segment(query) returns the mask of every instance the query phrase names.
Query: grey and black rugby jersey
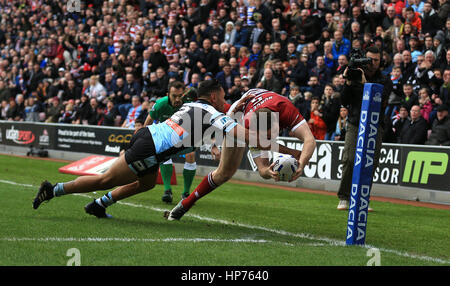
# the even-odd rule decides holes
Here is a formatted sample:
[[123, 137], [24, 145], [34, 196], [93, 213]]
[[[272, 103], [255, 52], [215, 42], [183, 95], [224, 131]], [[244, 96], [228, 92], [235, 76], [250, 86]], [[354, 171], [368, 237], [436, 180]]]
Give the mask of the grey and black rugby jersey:
[[156, 151], [156, 153], [162, 155], [157, 157], [168, 158], [175, 154], [183, 154], [193, 151], [195, 147], [200, 147], [208, 140], [218, 134], [225, 134], [232, 130], [237, 124], [232, 118], [216, 110], [209, 102], [202, 100], [195, 101], [197, 102], [186, 103], [166, 121], [158, 124], [153, 124], [148, 127], [152, 135]]

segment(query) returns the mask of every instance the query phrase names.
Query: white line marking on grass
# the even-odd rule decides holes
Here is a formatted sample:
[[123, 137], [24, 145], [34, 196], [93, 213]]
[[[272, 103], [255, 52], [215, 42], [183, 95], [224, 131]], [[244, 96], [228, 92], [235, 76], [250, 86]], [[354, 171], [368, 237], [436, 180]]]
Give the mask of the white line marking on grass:
[[12, 181], [4, 180], [0, 180], [0, 183], [10, 184], [13, 185], [22, 186], [26, 187], [35, 188], [35, 186], [29, 184], [25, 184], [17, 183]]
[[107, 238], [95, 237], [76, 238], [74, 237], [46, 237], [38, 238], [24, 237], [20, 238], [12, 237], [2, 237], [0, 241], [17, 242], [25, 241], [42, 242], [215, 242], [238, 243], [254, 243], [258, 244], [273, 243], [279, 243], [274, 241], [264, 240], [242, 239], [223, 239], [201, 238], [164, 238], [160, 239], [146, 238], [119, 238], [111, 237], [113, 238], [105, 237]]
[[[260, 230], [286, 236], [312, 240], [321, 241], [333, 246], [346, 246], [345, 241], [338, 240], [324, 237], [315, 236], [310, 234], [300, 233], [295, 233], [264, 227], [240, 223], [232, 222], [225, 220], [206, 217], [188, 213], [184, 216], [195, 218], [199, 220], [217, 223], [227, 225], [237, 226], [255, 230]], [[381, 251], [409, 258], [422, 260], [444, 264], [450, 264], [450, 261], [438, 258], [413, 254], [396, 250], [381, 248], [366, 244], [358, 247], [369, 249], [372, 248], [377, 248]], [[120, 201], [116, 203], [119, 204], [139, 208], [143, 208], [158, 212], [163, 212], [169, 209], [165, 209]], [[23, 184], [15, 182], [3, 180], [0, 180], [0, 183], [2, 183], [33, 188], [39, 188], [28, 184]], [[73, 195], [85, 197], [93, 199], [93, 197], [86, 194], [73, 194]]]

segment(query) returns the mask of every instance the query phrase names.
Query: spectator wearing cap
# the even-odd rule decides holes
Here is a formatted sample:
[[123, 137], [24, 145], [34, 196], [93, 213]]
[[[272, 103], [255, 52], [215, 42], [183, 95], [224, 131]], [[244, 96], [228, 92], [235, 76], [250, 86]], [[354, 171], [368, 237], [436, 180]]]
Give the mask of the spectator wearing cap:
[[[435, 36], [434, 35], [433, 42], [433, 46], [434, 46], [433, 50], [435, 54], [436, 60], [440, 62], [445, 61], [445, 38], [443, 34], [439, 30]], [[449, 22], [449, 27], [450, 25], [450, 21], [446, 21]]]
[[250, 86], [251, 82], [251, 78], [252, 74], [251, 76], [250, 72], [248, 76], [244, 76], [241, 78], [241, 82], [242, 90], [244, 93], [250, 89], [251, 88]]
[[95, 50], [94, 48], [90, 48], [89, 47], [88, 52], [86, 59], [84, 61], [84, 70], [90, 72], [94, 66], [98, 66], [99, 60], [98, 56], [96, 55]]
[[232, 43], [232, 45], [239, 49], [244, 46], [247, 46], [249, 41], [249, 38], [250, 34], [248, 29], [247, 28], [243, 26], [243, 22], [239, 20], [235, 24], [235, 31], [236, 31], [234, 40]]
[[234, 24], [232, 21], [228, 21], [225, 25], [224, 37], [224, 41], [223, 42], [231, 45], [234, 42], [236, 34], [236, 30], [234, 28]]
[[301, 81], [302, 77], [306, 76], [301, 73], [306, 71], [306, 69], [302, 69], [302, 67], [300, 64], [299, 59], [295, 54], [291, 54], [289, 58], [289, 66], [286, 72], [286, 82], [291, 83], [291, 82], [295, 84], [295, 85], [299, 85]]
[[398, 143], [403, 144], [415, 144], [417, 145], [424, 144], [427, 138], [427, 134], [428, 124], [426, 120], [422, 116], [420, 110], [420, 106], [416, 105], [412, 105], [410, 112], [410, 117], [406, 123], [403, 126], [398, 139]]
[[450, 124], [449, 109], [447, 105], [443, 104], [437, 107], [437, 115], [435, 119], [432, 124], [431, 132], [428, 139], [425, 143], [427, 145], [431, 145], [450, 146]]

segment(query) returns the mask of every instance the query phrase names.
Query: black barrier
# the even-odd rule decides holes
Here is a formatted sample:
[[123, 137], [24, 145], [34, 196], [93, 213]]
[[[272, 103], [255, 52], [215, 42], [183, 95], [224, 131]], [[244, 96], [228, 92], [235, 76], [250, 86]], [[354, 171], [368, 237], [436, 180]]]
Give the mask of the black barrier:
[[32, 146], [37, 148], [40, 147], [47, 149], [77, 152], [115, 156], [119, 154], [121, 149], [130, 141], [134, 130], [122, 128], [110, 128], [81, 125], [53, 124], [18, 122], [0, 121], [0, 144], [28, 147]]
[[[113, 156], [117, 156], [124, 145], [128, 143], [134, 130], [115, 127], [111, 128], [81, 125], [55, 124], [20, 122], [0, 121], [0, 144], [27, 147], [32, 146], [37, 148], [42, 147], [46, 149], [87, 153]], [[412, 187], [434, 190], [449, 191], [450, 171], [449, 161], [450, 153], [450, 147], [389, 144], [383, 144], [380, 153], [379, 165], [374, 174], [374, 183]], [[330, 180], [341, 180], [342, 166], [341, 162], [344, 143], [333, 141], [317, 141], [317, 146], [309, 164], [305, 167], [303, 177]], [[204, 145], [196, 150], [196, 161], [199, 166], [218, 166], [218, 161], [214, 160], [210, 152], [211, 145]], [[239, 169], [256, 171], [256, 167], [247, 148]], [[278, 143], [294, 149], [301, 150], [303, 144], [294, 138], [280, 137]], [[184, 163], [184, 158], [180, 157], [172, 160], [178, 163]]]

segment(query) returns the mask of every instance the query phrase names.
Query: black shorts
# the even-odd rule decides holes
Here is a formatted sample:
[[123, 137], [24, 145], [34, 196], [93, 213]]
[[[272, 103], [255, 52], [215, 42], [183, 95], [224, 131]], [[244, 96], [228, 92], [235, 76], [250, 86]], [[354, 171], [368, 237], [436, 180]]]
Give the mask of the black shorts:
[[132, 137], [130, 141], [130, 148], [125, 151], [125, 159], [127, 163], [130, 168], [136, 175], [140, 177], [148, 174], [157, 171], [159, 167], [159, 163], [156, 157], [156, 151], [151, 133], [147, 127], [145, 127], [138, 130]]

